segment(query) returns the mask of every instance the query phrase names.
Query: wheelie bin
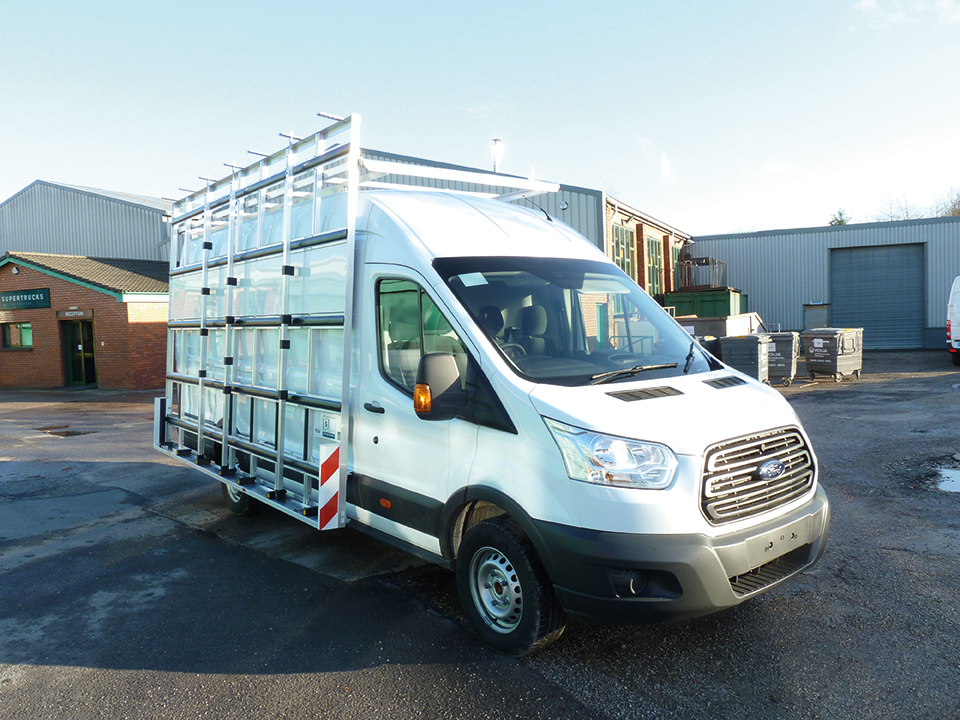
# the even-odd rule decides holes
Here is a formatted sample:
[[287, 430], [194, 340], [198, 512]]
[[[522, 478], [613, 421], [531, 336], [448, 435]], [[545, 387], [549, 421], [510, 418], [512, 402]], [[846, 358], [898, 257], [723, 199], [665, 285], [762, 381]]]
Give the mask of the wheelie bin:
[[856, 379], [860, 378], [862, 368], [863, 328], [819, 328], [803, 332], [802, 335], [806, 365], [811, 379], [821, 376], [831, 376], [837, 383], [845, 376], [853, 375]]
[[730, 336], [721, 338], [722, 361], [740, 371], [763, 382], [768, 382], [769, 373], [768, 356], [770, 340], [766, 334], [758, 334], [756, 335]]
[[780, 380], [783, 385], [787, 387], [791, 385], [796, 374], [799, 354], [799, 334], [795, 332], [777, 332], [767, 334], [771, 342], [769, 346], [768, 357], [768, 375], [771, 383], [775, 380]]

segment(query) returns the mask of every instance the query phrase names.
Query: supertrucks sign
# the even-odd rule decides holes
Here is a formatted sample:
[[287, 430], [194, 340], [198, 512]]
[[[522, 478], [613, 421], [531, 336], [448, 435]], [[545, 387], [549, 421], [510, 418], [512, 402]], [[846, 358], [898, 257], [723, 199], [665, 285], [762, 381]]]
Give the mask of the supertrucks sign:
[[35, 308], [50, 308], [50, 291], [48, 287], [41, 289], [34, 289], [0, 292], [0, 310], [22, 309]]

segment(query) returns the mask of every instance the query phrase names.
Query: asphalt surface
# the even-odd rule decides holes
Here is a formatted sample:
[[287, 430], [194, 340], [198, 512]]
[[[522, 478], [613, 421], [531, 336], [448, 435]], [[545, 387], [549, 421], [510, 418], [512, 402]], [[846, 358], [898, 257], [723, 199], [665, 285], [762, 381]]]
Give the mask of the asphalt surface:
[[513, 660], [486, 649], [469, 632], [459, 611], [452, 575], [349, 530], [321, 533], [273, 511], [238, 519], [225, 511], [217, 484], [150, 449], [151, 394], [104, 391], [0, 391], [0, 718], [390, 717], [408, 718], [960, 718], [960, 495], [939, 490], [939, 468], [960, 468], [960, 374], [943, 352], [867, 353], [861, 381], [797, 383], [781, 390], [799, 414], [819, 456], [822, 481], [834, 503], [830, 543], [818, 567], [732, 610], [691, 621], [644, 627], [603, 627], [571, 620], [561, 641], [528, 659]]

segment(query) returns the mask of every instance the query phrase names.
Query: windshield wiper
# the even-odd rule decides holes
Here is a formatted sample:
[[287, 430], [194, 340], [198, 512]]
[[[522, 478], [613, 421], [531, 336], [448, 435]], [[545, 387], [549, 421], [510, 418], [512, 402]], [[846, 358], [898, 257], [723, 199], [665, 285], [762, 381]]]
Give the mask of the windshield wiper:
[[684, 363], [683, 373], [686, 374], [688, 373], [690, 366], [695, 357], [694, 351], [696, 344], [695, 338], [690, 344], [689, 351], [685, 359], [685, 365]]
[[590, 385], [601, 384], [625, 377], [631, 377], [642, 372], [663, 369], [671, 369], [677, 367], [677, 363], [667, 363], [663, 364], [644, 365], [601, 373], [593, 376], [589, 382]]

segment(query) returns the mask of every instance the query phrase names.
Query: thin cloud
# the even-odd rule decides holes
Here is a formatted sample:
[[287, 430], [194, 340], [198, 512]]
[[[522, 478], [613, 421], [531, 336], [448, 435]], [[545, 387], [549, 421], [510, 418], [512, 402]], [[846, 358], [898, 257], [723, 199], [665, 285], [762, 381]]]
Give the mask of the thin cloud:
[[891, 29], [901, 27], [917, 26], [923, 24], [960, 24], [960, 0], [860, 0], [852, 6], [855, 10], [863, 15], [871, 27], [883, 29]]
[[648, 164], [658, 163], [660, 178], [665, 184], [676, 184], [679, 179], [677, 174], [673, 167], [669, 157], [665, 152], [658, 150], [653, 140], [639, 136], [635, 136], [635, 140], [642, 156], [644, 167]]
[[673, 168], [670, 160], [666, 153], [660, 153], [660, 169], [661, 179], [668, 184], [676, 184], [678, 178]]

